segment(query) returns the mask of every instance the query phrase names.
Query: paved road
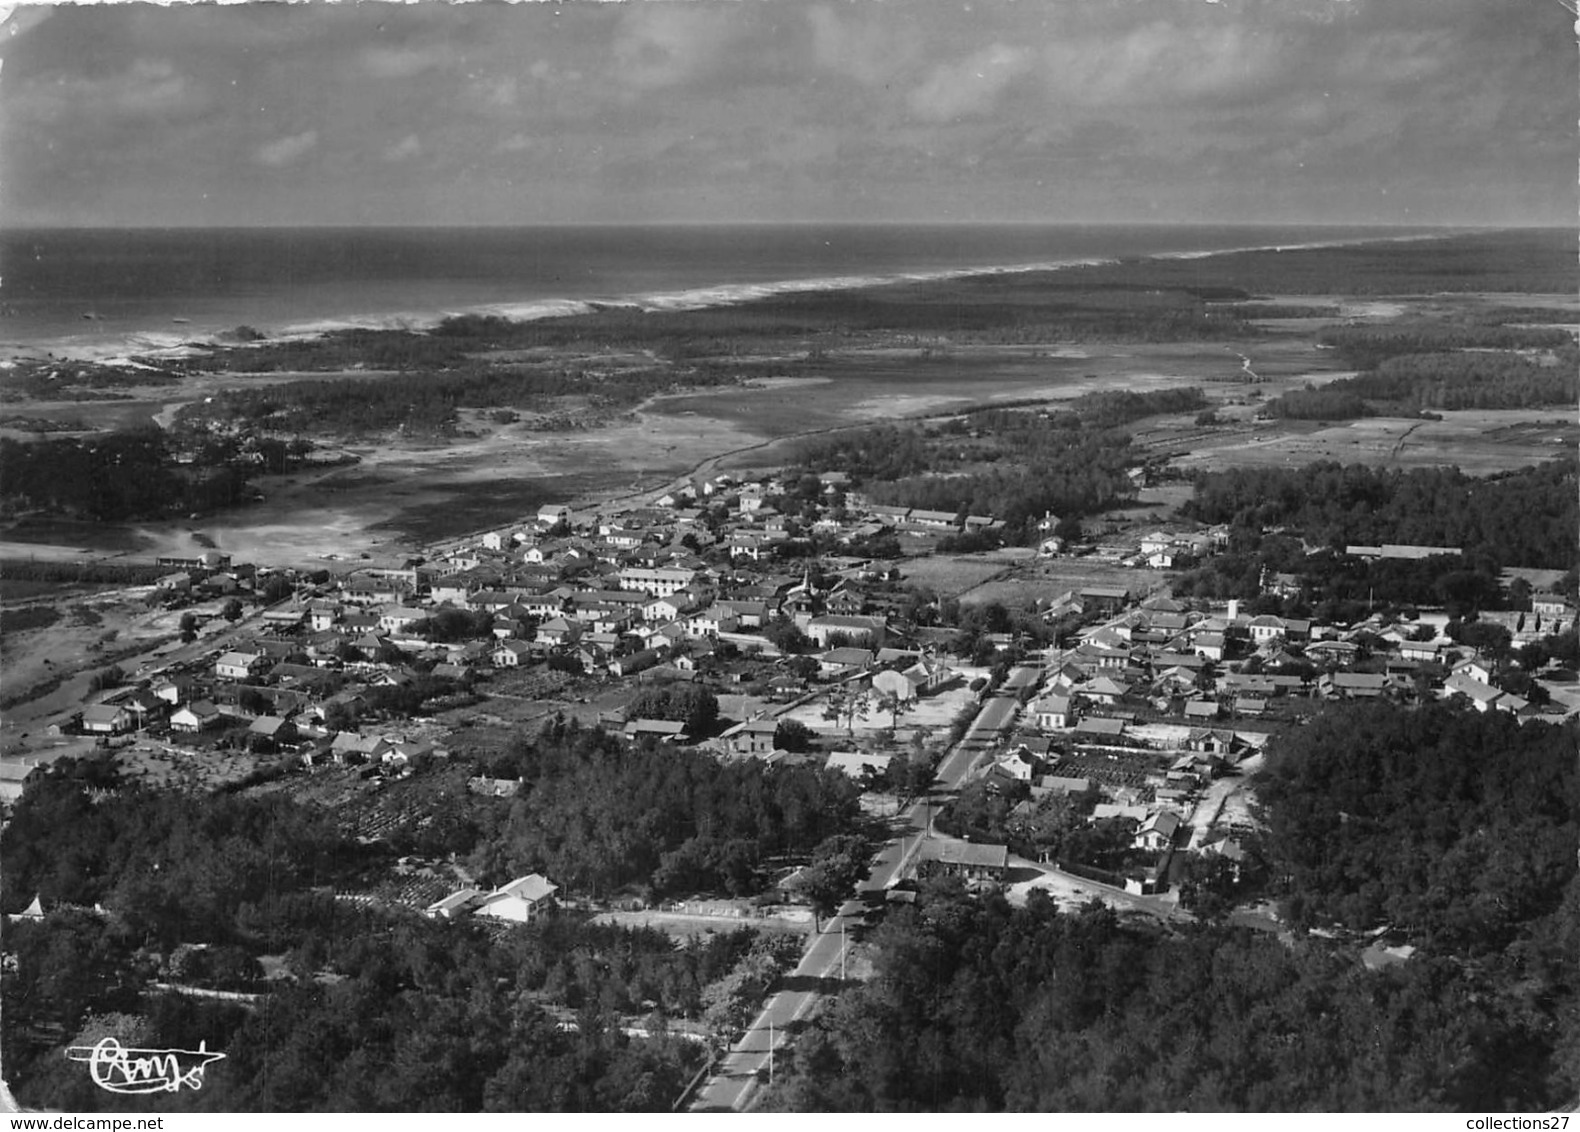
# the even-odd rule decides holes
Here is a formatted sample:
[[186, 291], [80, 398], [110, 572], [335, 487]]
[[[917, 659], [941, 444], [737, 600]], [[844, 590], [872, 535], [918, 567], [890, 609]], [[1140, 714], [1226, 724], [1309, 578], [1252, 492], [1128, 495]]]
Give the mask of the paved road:
[[[806, 1017], [818, 999], [839, 989], [841, 956], [851, 934], [861, 923], [865, 905], [861, 900], [848, 901], [813, 940], [799, 965], [774, 995], [691, 1102], [690, 1111], [742, 1111], [759, 1083], [759, 1074], [769, 1068], [770, 1053], [783, 1048], [793, 1037], [796, 1024]], [[990, 697], [959, 744], [952, 748], [941, 762], [933, 792], [899, 814], [901, 834], [887, 842], [876, 855], [869, 876], [857, 887], [860, 893], [881, 893], [904, 875], [923, 838], [928, 836], [939, 797], [958, 790], [977, 763], [991, 751], [993, 743], [1012, 726], [1020, 704], [1015, 691]], [[1015, 690], [1035, 684], [1041, 671], [1030, 666], [1015, 669], [1004, 685]]]

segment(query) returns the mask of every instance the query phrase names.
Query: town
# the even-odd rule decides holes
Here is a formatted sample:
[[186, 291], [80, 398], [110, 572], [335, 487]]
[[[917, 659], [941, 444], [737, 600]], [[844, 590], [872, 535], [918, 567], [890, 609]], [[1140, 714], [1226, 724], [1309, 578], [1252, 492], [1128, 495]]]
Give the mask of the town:
[[[918, 872], [957, 873], [977, 884], [1017, 877], [1020, 894], [1044, 884], [1073, 902], [1088, 896], [1175, 916], [1192, 861], [1243, 861], [1242, 837], [1254, 829], [1249, 785], [1270, 732], [1329, 701], [1449, 699], [1522, 718], [1542, 715], [1546, 694], [1509, 650], [1573, 632], [1575, 602], [1548, 589], [1530, 592], [1528, 611], [1483, 611], [1475, 625], [1506, 630], [1478, 648], [1440, 611], [1375, 614], [1350, 624], [1262, 612], [1299, 593], [1290, 575], [1266, 577], [1261, 591], [1217, 602], [1169, 598], [1166, 571], [1210, 557], [1228, 545], [1225, 527], [1149, 531], [1118, 545], [1066, 545], [1047, 515], [1032, 563], [1070, 555], [1154, 571], [1153, 586], [1091, 585], [1040, 599], [1010, 628], [1006, 612], [942, 603], [906, 584], [907, 568], [943, 539], [1001, 526], [991, 517], [872, 505], [845, 474], [709, 478], [617, 515], [546, 506], [527, 522], [452, 542], [403, 567], [306, 574], [205, 555], [170, 560], [147, 599], [180, 614], [181, 636], [132, 672], [114, 671], [93, 703], [50, 726], [51, 735], [95, 737], [133, 777], [172, 785], [213, 779], [217, 764], [259, 788], [320, 797], [331, 780], [364, 795], [443, 766], [469, 727], [570, 716], [636, 744], [684, 747], [720, 760], [826, 766], [851, 778], [872, 813], [933, 794], [932, 773], [948, 750], [970, 752], [908, 859], [887, 878], [888, 895], [902, 897]], [[512, 878], [494, 901], [441, 861], [430, 885], [405, 888], [401, 900], [433, 915], [485, 914], [524, 919], [555, 892], [588, 900], [555, 877]], [[1348, 546], [1359, 561], [1454, 559], [1458, 547]], [[1059, 852], [1071, 810], [1102, 836], [1080, 839], [1084, 853]], [[763, 881], [797, 916], [797, 865]], [[701, 895], [716, 916], [763, 916], [763, 904]], [[467, 786], [482, 797], [509, 797], [516, 783], [474, 773]], [[859, 553], [882, 538], [904, 549], [894, 560]], [[33, 766], [6, 764], [13, 800]]]

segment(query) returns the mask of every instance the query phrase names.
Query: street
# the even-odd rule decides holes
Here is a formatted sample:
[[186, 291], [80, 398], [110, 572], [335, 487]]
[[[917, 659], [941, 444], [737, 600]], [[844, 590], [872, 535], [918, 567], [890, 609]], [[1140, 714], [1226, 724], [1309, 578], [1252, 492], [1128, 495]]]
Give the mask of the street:
[[[850, 900], [816, 935], [795, 971], [791, 973], [690, 1102], [689, 1111], [743, 1111], [759, 1081], [759, 1071], [769, 1068], [771, 1054], [787, 1045], [791, 1026], [806, 1016], [820, 997], [837, 991], [842, 956], [852, 931], [860, 925], [866, 905], [860, 900]], [[1018, 690], [1035, 684], [1040, 674], [1035, 666], [1014, 669], [1001, 692], [988, 698], [962, 740], [941, 761], [932, 792], [899, 814], [902, 832], [887, 842], [875, 856], [868, 877], [857, 886], [860, 893], [884, 892], [903, 875], [910, 859], [929, 830], [936, 807], [933, 794], [947, 795], [959, 789], [977, 762], [1012, 725], [1020, 705]]]

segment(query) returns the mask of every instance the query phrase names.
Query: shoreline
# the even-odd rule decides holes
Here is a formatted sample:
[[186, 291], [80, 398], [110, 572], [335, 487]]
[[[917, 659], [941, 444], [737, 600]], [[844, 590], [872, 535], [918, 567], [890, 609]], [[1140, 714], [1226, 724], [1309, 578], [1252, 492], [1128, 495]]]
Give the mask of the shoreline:
[[1173, 251], [1134, 255], [1092, 256], [935, 269], [862, 274], [816, 275], [757, 282], [719, 283], [686, 288], [639, 291], [621, 295], [563, 296], [475, 304], [463, 307], [406, 310], [289, 322], [254, 342], [224, 341], [236, 326], [212, 327], [181, 334], [151, 328], [129, 331], [109, 340], [83, 343], [74, 336], [0, 341], [0, 370], [22, 361], [56, 360], [87, 363], [135, 365], [138, 358], [180, 358], [283, 342], [311, 340], [342, 332], [362, 330], [427, 334], [449, 317], [494, 317], [521, 323], [594, 314], [608, 310], [665, 313], [729, 307], [787, 295], [877, 288], [1009, 275], [1048, 273], [1134, 262], [1174, 262], [1262, 252], [1297, 251], [1447, 239], [1491, 230], [1479, 228], [1441, 228], [1411, 233], [1285, 243], [1261, 243], [1194, 251]]

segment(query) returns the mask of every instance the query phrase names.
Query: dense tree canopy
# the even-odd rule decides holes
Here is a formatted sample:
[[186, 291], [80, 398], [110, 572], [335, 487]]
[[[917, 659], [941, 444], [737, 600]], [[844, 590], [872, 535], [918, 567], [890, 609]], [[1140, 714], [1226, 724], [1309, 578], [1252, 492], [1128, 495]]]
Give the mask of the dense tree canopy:
[[571, 726], [521, 747], [493, 765], [494, 772], [524, 779], [519, 795], [506, 810], [489, 815], [473, 860], [482, 875], [497, 880], [539, 870], [570, 891], [606, 895], [627, 886], [650, 887], [660, 892], [759, 891], [766, 857], [809, 854], [825, 837], [849, 831], [859, 816], [859, 789], [842, 774], [812, 767], [767, 766], [752, 760], [721, 765], [712, 755], [683, 748], [633, 746], [599, 732], [582, 732]]
[[1308, 543], [1336, 546], [1397, 543], [1461, 548], [1468, 555], [1485, 555], [1499, 564], [1566, 569], [1574, 563], [1580, 508], [1576, 462], [1571, 458], [1483, 478], [1471, 477], [1451, 468], [1384, 469], [1322, 461], [1299, 468], [1240, 468], [1198, 476], [1188, 513], [1208, 523], [1229, 523], [1252, 532], [1281, 526], [1299, 533]]
[[[1100, 904], [1066, 915], [1038, 893], [1016, 910], [997, 897], [977, 902], [943, 885], [924, 894], [917, 909], [894, 911], [875, 937], [875, 974], [869, 982], [849, 992], [798, 1039], [763, 1107], [806, 1111], [1469, 1110], [1532, 1109], [1566, 1102], [1577, 1083], [1575, 1066], [1560, 1056], [1572, 1037], [1557, 1032], [1565, 1006], [1534, 1005], [1508, 973], [1427, 956], [1387, 971], [1367, 972], [1352, 951], [1313, 941], [1288, 945], [1269, 934], [1213, 928], [1170, 933], [1122, 925]], [[1572, 886], [1565, 939], [1580, 940], [1580, 906]], [[1573, 956], [1547, 986], [1573, 996]]]
[[1580, 775], [1575, 764], [1580, 728], [1520, 721], [1504, 712], [1479, 713], [1447, 704], [1411, 710], [1381, 703], [1327, 710], [1277, 744], [1257, 785], [1268, 827], [1264, 843], [1271, 865], [1286, 889], [1283, 906], [1294, 923], [1340, 922], [1361, 929], [1388, 922], [1434, 948], [1477, 954], [1504, 949], [1531, 921], [1551, 913], [1575, 870], [1580, 837]]

